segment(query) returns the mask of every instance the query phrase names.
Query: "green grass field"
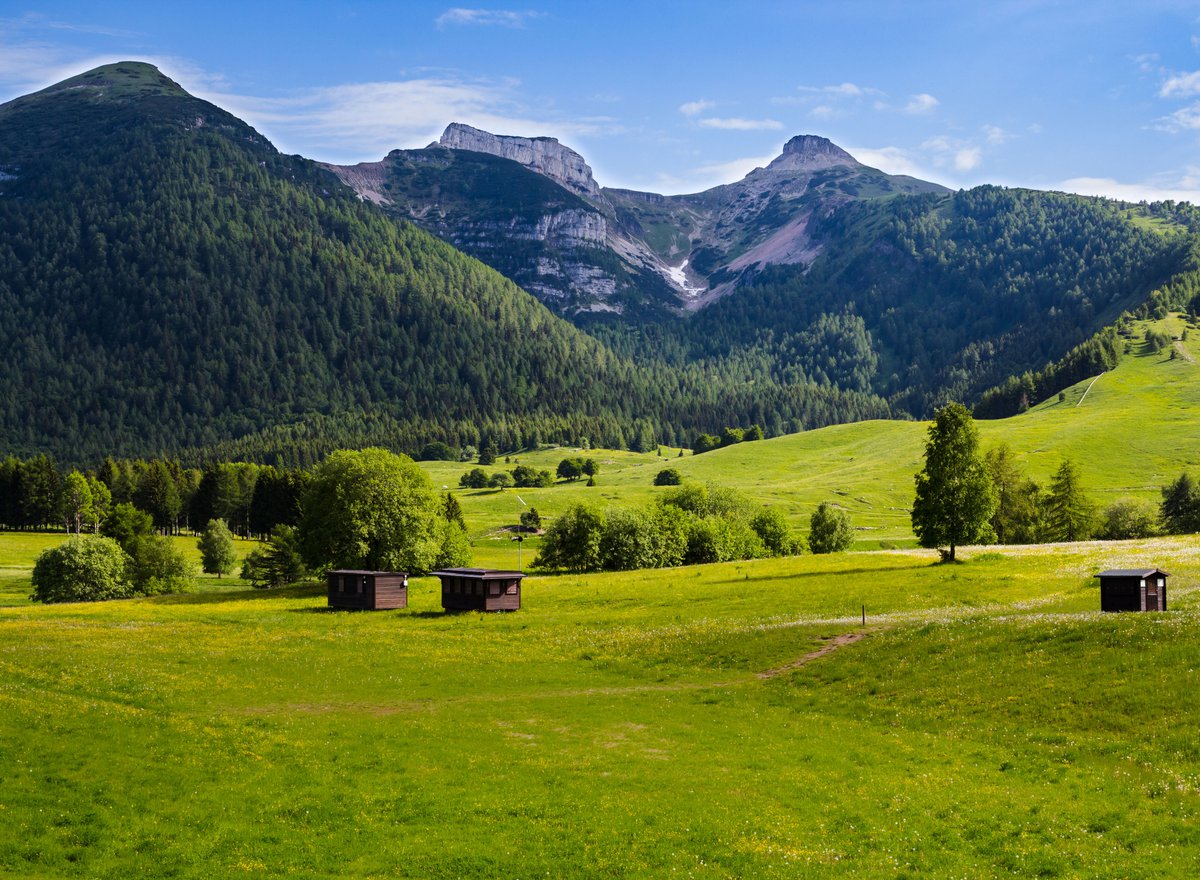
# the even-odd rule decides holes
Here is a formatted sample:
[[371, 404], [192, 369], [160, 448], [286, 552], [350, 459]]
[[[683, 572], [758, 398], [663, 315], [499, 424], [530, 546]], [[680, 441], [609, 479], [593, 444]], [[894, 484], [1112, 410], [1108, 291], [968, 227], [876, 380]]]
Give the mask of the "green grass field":
[[[551, 518], [571, 503], [587, 499], [600, 506], [639, 506], [665, 490], [652, 485], [655, 474], [663, 467], [676, 467], [685, 478], [737, 487], [756, 501], [778, 505], [804, 534], [812, 512], [821, 501], [832, 501], [850, 512], [859, 534], [859, 548], [878, 547], [881, 542], [913, 546], [909, 509], [913, 498], [913, 477], [922, 465], [927, 423], [896, 421], [871, 421], [830, 427], [678, 458], [678, 448], [664, 449], [665, 456], [601, 450], [547, 449], [515, 456], [520, 462], [553, 470], [562, 458], [577, 454], [594, 457], [602, 466], [597, 485], [589, 488], [580, 481], [544, 489], [456, 490], [483, 564], [516, 566], [516, 550], [508, 535], [493, 537], [502, 526], [516, 524], [522, 507], [516, 495]], [[1180, 352], [1173, 360], [1169, 351], [1151, 354], [1139, 340], [1116, 370], [1068, 389], [1062, 402], [1054, 398], [1016, 417], [979, 423], [983, 450], [1008, 442], [1031, 477], [1045, 486], [1065, 455], [1079, 464], [1090, 497], [1102, 507], [1124, 496], [1159, 502], [1161, 488], [1188, 467], [1200, 469], [1200, 434], [1195, 413], [1200, 412], [1200, 338], [1194, 327], [1190, 339], [1176, 344]], [[432, 462], [422, 464], [437, 486], [455, 487], [462, 473], [477, 465]], [[1180, 337], [1186, 325], [1176, 316], [1155, 324]], [[1148, 323], [1136, 324], [1139, 339]]]
[[[1200, 543], [1195, 538], [992, 550], [957, 565], [934, 565], [929, 551], [858, 553], [619, 574], [527, 578], [520, 613], [442, 615], [433, 580], [414, 580], [409, 610], [377, 613], [328, 613], [319, 589], [218, 591], [98, 604], [0, 607], [0, 872], [13, 877], [986, 877], [1188, 877], [1200, 858], [1200, 696], [1194, 667], [1200, 652]], [[1092, 573], [1106, 566], [1158, 563], [1172, 572], [1169, 613], [1101, 616]], [[864, 638], [796, 668], [786, 667], [839, 636], [861, 632], [861, 606], [869, 615]], [[2, 535], [0, 553], [10, 567], [31, 550], [25, 536]]]

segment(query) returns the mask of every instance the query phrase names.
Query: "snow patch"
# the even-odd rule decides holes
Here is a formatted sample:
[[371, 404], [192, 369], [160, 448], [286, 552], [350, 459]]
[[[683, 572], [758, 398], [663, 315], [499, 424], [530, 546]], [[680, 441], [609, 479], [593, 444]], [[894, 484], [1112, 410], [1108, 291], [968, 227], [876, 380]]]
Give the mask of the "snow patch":
[[677, 267], [667, 267], [667, 273], [672, 282], [682, 291], [685, 297], [689, 298], [694, 298], [704, 293], [707, 288], [695, 286], [691, 284], [686, 275], [686, 268], [689, 261], [686, 257], [683, 262]]

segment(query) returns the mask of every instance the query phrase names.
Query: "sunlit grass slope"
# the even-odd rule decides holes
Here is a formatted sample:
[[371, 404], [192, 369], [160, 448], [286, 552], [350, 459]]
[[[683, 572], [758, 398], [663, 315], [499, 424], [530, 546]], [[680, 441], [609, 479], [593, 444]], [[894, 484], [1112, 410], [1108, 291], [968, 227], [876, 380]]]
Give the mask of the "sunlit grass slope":
[[[501, 526], [515, 524], [525, 502], [550, 517], [576, 501], [587, 500], [602, 506], [639, 506], [664, 489], [652, 487], [654, 475], [663, 467], [676, 467], [685, 478], [738, 487], [757, 502], [779, 505], [803, 532], [813, 509], [822, 501], [831, 501], [851, 512], [863, 547], [885, 542], [912, 543], [910, 517], [914, 474], [921, 467], [927, 422], [867, 421], [737, 445], [695, 456], [676, 457], [677, 449], [664, 449], [664, 456], [595, 450], [550, 449], [518, 456], [520, 462], [552, 470], [567, 455], [592, 456], [602, 465], [596, 486], [560, 483], [548, 489], [460, 491], [459, 496], [484, 564], [516, 565], [516, 552], [507, 539], [484, 539]], [[1082, 469], [1085, 487], [1100, 506], [1126, 496], [1158, 501], [1160, 488], [1188, 467], [1200, 467], [1200, 330], [1193, 329], [1189, 339], [1159, 353], [1150, 352], [1141, 338], [1147, 326], [1163, 327], [1178, 338], [1187, 325], [1178, 316], [1159, 322], [1138, 324], [1131, 352], [1114, 371], [1082, 383], [1018, 416], [979, 423], [983, 449], [1009, 442], [1031, 477], [1045, 485], [1066, 456]], [[428, 463], [426, 467], [438, 485], [453, 487], [472, 464]]]
[[[796, 877], [1189, 877], [1200, 855], [1200, 758], [1193, 725], [1200, 708], [1194, 669], [1200, 650], [1200, 553], [1191, 539], [1133, 544], [1089, 544], [978, 553], [961, 565], [934, 565], [931, 551], [861, 553], [609, 575], [526, 579], [523, 611], [507, 615], [442, 615], [431, 579], [414, 581], [409, 610], [377, 613], [327, 613], [319, 589], [226, 592], [86, 605], [0, 608], [0, 873], [15, 877]], [[1092, 574], [1102, 567], [1152, 561], [1173, 571], [1170, 614], [1101, 616]], [[800, 668], [763, 678], [837, 636], [856, 631], [866, 604], [868, 635]]]

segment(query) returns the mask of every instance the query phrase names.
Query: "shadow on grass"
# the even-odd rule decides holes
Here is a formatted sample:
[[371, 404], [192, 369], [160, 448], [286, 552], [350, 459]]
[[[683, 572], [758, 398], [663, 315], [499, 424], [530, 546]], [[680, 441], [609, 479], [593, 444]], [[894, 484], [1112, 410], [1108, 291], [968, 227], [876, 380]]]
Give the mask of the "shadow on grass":
[[243, 589], [219, 590], [191, 593], [180, 593], [151, 597], [145, 601], [155, 604], [172, 605], [194, 605], [215, 604], [238, 601], [252, 601], [285, 598], [299, 598], [325, 595], [327, 589], [324, 584], [268, 589], [247, 588]]
[[937, 568], [943, 565], [940, 561], [934, 561], [923, 565], [907, 565], [851, 568], [823, 571], [797, 572], [793, 573], [729, 578], [734, 582], [758, 582], [781, 581], [836, 577], [859, 574], [867, 575], [895, 571], [917, 571], [929, 568]]

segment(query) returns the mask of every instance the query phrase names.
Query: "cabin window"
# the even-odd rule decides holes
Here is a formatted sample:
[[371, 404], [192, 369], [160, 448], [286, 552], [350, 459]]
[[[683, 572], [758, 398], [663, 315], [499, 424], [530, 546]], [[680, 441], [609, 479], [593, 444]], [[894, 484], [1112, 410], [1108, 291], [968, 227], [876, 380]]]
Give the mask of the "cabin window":
[[1146, 586], [1146, 581], [1144, 578], [1140, 580], [1140, 587], [1145, 588]]
[[1160, 577], [1156, 579], [1156, 585], [1160, 588], [1164, 586], [1164, 579]]
[[506, 594], [509, 595], [516, 595], [518, 588], [517, 583], [512, 583], [507, 587]]
[[489, 584], [488, 591], [490, 596], [500, 596], [500, 584], [494, 584]]

